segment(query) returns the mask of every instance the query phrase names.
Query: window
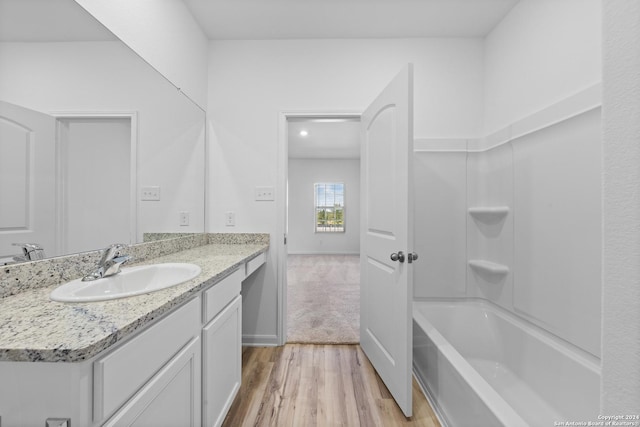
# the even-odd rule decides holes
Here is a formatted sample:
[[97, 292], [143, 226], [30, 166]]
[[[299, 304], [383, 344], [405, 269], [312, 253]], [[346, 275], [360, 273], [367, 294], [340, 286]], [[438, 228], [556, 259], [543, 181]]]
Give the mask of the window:
[[345, 232], [345, 222], [344, 183], [314, 183], [315, 203], [315, 232], [323, 233]]

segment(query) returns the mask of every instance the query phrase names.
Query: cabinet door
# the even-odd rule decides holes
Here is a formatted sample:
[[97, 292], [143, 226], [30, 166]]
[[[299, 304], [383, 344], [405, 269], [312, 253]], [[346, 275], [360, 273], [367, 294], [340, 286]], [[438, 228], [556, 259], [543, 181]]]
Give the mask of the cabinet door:
[[201, 317], [200, 312], [201, 302], [199, 298], [195, 298], [190, 301], [119, 347], [100, 358], [94, 364], [94, 422], [99, 423], [108, 418], [134, 397], [139, 390], [165, 366], [169, 363], [182, 348], [192, 340], [194, 336], [198, 336], [201, 328]]
[[241, 320], [241, 298], [239, 294], [230, 304], [203, 329], [203, 426], [208, 427], [221, 425], [239, 389], [241, 381], [241, 367], [242, 363], [241, 340], [242, 333]]
[[103, 426], [127, 426], [152, 427], [175, 426], [194, 427], [200, 425], [200, 389], [201, 343], [199, 337], [195, 337], [172, 359], [131, 399]]

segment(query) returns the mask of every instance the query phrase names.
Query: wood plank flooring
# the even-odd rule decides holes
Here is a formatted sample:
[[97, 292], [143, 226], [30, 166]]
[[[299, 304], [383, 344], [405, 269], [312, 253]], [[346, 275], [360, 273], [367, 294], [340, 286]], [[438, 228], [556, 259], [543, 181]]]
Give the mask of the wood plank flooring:
[[385, 426], [413, 426], [436, 427], [440, 425], [414, 379], [413, 392], [413, 416], [409, 419], [404, 416], [358, 345], [287, 344], [281, 347], [244, 347], [243, 352], [242, 385], [223, 425], [227, 427], [246, 426], [364, 426], [368, 427]]

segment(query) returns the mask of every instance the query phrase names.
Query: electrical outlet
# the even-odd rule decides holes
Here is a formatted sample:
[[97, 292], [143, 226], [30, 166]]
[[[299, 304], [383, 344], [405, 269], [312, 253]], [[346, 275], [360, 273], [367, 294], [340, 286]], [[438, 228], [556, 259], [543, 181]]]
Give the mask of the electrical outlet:
[[231, 211], [225, 213], [225, 225], [228, 226], [235, 226], [235, 212]]
[[259, 187], [255, 187], [255, 200], [258, 201], [272, 201], [276, 198], [274, 197], [275, 193], [274, 187], [270, 186], [263, 186]]
[[188, 226], [189, 224], [189, 212], [187, 211], [183, 211], [179, 212], [179, 225], [182, 226]]
[[160, 199], [160, 187], [158, 186], [147, 186], [141, 188], [141, 200], [144, 201], [159, 201]]

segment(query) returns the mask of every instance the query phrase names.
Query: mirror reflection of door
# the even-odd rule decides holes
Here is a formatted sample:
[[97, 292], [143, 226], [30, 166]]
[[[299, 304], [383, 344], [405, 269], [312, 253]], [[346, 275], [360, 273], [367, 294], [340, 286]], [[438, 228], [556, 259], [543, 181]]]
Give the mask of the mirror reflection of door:
[[54, 178], [55, 162], [55, 119], [51, 116], [0, 100], [0, 266], [4, 260], [10, 261], [22, 251], [12, 243], [38, 243], [46, 249], [53, 249], [55, 242], [54, 224], [55, 220], [55, 183]]
[[59, 150], [58, 156], [59, 166], [59, 224], [61, 253], [72, 253], [92, 250], [98, 247], [105, 247], [112, 243], [129, 243], [131, 239], [131, 183], [131, 118], [67, 118], [58, 120]]

